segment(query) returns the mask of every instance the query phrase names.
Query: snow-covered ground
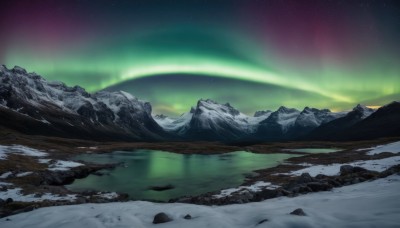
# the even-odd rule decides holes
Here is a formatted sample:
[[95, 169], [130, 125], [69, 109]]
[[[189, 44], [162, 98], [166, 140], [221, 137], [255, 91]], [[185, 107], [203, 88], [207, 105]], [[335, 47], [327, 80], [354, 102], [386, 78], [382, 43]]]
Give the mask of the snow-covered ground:
[[[46, 158], [42, 158], [48, 156], [48, 153], [35, 149], [20, 145], [14, 145], [8, 146], [0, 145], [0, 160], [6, 160], [8, 154], [15, 154], [34, 157], [39, 157], [38, 162], [41, 163], [45, 163], [49, 164], [49, 170], [54, 171], [66, 171], [72, 168], [84, 165], [84, 164], [72, 161], [54, 160]], [[9, 172], [5, 172], [7, 173], [0, 174], [0, 179], [6, 179], [13, 173]], [[17, 177], [21, 177], [32, 174], [32, 172], [26, 172], [22, 173], [16, 174]], [[88, 147], [91, 148], [93, 147]]]
[[273, 185], [269, 182], [265, 182], [259, 181], [261, 182], [256, 182], [255, 184], [248, 186], [240, 186], [236, 188], [232, 188], [221, 190], [219, 194], [215, 195], [212, 196], [215, 198], [220, 198], [228, 196], [233, 194], [234, 193], [242, 192], [244, 191], [257, 192], [262, 190], [263, 189], [275, 189], [279, 187], [280, 186], [274, 185]]
[[8, 189], [5, 191], [0, 191], [0, 199], [6, 200], [7, 198], [11, 198], [15, 201], [24, 202], [38, 202], [46, 200], [52, 200], [50, 201], [59, 200], [73, 201], [76, 199], [76, 195], [72, 194], [69, 194], [65, 196], [54, 195], [49, 193], [44, 193], [46, 194], [36, 196], [33, 194], [24, 195], [21, 191], [23, 189], [19, 188], [14, 188], [12, 189]]
[[20, 145], [16, 145], [6, 146], [0, 145], [0, 160], [3, 160], [7, 158], [7, 154], [11, 153], [16, 154], [24, 155], [27, 156], [40, 157], [47, 156], [48, 154], [44, 152], [31, 148]]
[[359, 149], [359, 151], [368, 150], [370, 150], [366, 153], [369, 155], [373, 155], [383, 153], [383, 152], [398, 153], [400, 152], [400, 141], [396, 142], [395, 142], [383, 145], [375, 146], [377, 147], [367, 148]]
[[386, 158], [383, 159], [373, 160], [357, 161], [349, 163], [343, 163], [345, 164], [338, 163], [327, 165], [318, 165], [312, 166], [288, 173], [288, 175], [294, 175], [299, 176], [303, 173], [308, 173], [312, 176], [315, 176], [319, 174], [323, 174], [329, 176], [339, 175], [340, 170], [340, 166], [344, 165], [348, 165], [361, 167], [369, 170], [381, 172], [395, 165], [400, 164], [400, 156], [395, 156]]
[[[144, 227], [171, 227], [175, 228], [184, 227], [198, 228], [209, 227], [227, 228], [244, 227], [356, 227], [397, 227], [400, 223], [400, 191], [400, 175], [394, 175], [386, 178], [335, 189], [330, 192], [322, 192], [304, 195], [293, 198], [281, 197], [256, 203], [241, 204], [224, 206], [203, 206], [187, 204], [163, 204], [139, 201], [122, 203], [90, 204], [42, 208], [37, 210], [8, 217], [9, 221], [4, 218], [0, 220], [0, 227], [5, 228], [33, 227], [52, 228], [67, 228], [84, 227], [91, 228], [116, 227], [120, 228], [129, 227], [139, 228]], [[175, 220], [168, 223], [153, 225], [152, 221], [155, 214], [163, 211]], [[298, 216], [288, 214], [296, 208], [302, 208], [308, 216]], [[193, 218], [189, 220], [182, 219], [186, 214], [190, 214]], [[269, 220], [259, 224], [261, 220]]]
[[76, 167], [84, 165], [81, 163], [70, 161], [56, 160], [55, 162], [50, 164], [48, 170], [55, 171], [66, 171], [70, 169]]

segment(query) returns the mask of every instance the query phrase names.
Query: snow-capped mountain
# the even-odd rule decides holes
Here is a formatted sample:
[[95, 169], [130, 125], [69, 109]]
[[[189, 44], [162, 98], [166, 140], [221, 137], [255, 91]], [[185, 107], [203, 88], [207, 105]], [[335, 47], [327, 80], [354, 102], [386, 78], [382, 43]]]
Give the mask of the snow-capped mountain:
[[359, 104], [352, 110], [341, 117], [333, 120], [327, 123], [322, 125], [315, 129], [310, 133], [310, 138], [321, 139], [332, 138], [339, 137], [336, 135], [343, 134], [342, 131], [351, 127], [361, 121], [365, 119], [372, 114], [375, 110]]
[[[78, 86], [70, 87], [61, 82], [51, 82], [34, 73], [27, 73], [23, 68], [17, 67], [8, 70], [4, 65], [0, 67], [0, 128], [7, 128], [26, 134], [33, 134], [96, 140], [124, 140], [128, 141], [173, 140], [243, 142], [308, 139], [322, 139], [327, 140], [351, 138], [355, 139], [391, 136], [396, 136], [400, 133], [399, 125], [400, 111], [399, 102], [394, 102], [375, 111], [367, 107], [359, 105], [349, 112], [332, 112], [327, 109], [318, 109], [306, 107], [301, 111], [283, 106], [275, 111], [258, 111], [252, 116], [245, 115], [228, 103], [220, 104], [209, 99], [202, 99], [188, 112], [176, 118], [172, 118], [162, 115], [151, 116], [152, 108], [150, 103], [138, 99], [130, 94], [122, 91], [114, 92], [101, 91], [91, 94]], [[380, 134], [370, 128], [379, 129]]]
[[269, 116], [269, 113], [264, 113], [254, 117], [249, 116], [242, 113], [233, 107], [229, 103], [221, 104], [209, 99], [202, 99], [197, 102], [197, 106], [191, 108], [190, 112], [182, 114], [179, 118], [171, 118], [159, 115], [154, 117], [158, 124], [163, 127], [166, 131], [174, 133], [185, 139], [193, 140], [194, 139], [200, 140], [223, 141], [232, 141], [247, 137], [254, 132], [259, 122], [265, 119]]
[[300, 112], [299, 110], [282, 106], [276, 111], [271, 113], [269, 117], [260, 123], [256, 133], [257, 137], [261, 140], [270, 140], [295, 139], [303, 135], [307, 134], [312, 130], [331, 121], [344, 116], [347, 112], [332, 112], [327, 109], [318, 110], [320, 109], [306, 107]]
[[282, 139], [290, 130], [294, 125], [297, 118], [300, 114], [299, 110], [282, 106], [279, 109], [271, 113], [269, 117], [259, 123], [256, 134], [260, 139]]
[[305, 107], [302, 112], [298, 115], [295, 122], [294, 123], [292, 131], [292, 135], [295, 136], [305, 135], [311, 131], [312, 130], [322, 125], [338, 118], [342, 117], [348, 113], [346, 112], [332, 112], [328, 109], [321, 109], [321, 110], [314, 108]]
[[[3, 65], [0, 69], [0, 103], [2, 109], [8, 109], [7, 113], [19, 114], [20, 118], [25, 117], [32, 126], [42, 125], [44, 130], [34, 129], [50, 135], [69, 136], [74, 137], [74, 134], [88, 138], [129, 139], [143, 140], [160, 139], [165, 133], [163, 129], [155, 122], [151, 116], [151, 107], [150, 103], [142, 101], [123, 91], [117, 92], [112, 92], [100, 91], [91, 95], [82, 88], [78, 86], [70, 87], [61, 82], [49, 82], [40, 76], [34, 73], [27, 73], [24, 68], [16, 67], [10, 70]], [[29, 130], [27, 124], [21, 131]], [[11, 126], [14, 123], [4, 123]]]

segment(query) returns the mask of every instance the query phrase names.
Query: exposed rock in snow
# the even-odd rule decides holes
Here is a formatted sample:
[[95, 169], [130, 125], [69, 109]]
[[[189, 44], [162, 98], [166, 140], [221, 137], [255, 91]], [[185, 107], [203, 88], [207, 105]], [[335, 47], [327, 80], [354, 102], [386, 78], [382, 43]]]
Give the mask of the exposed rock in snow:
[[106, 199], [114, 199], [118, 197], [119, 196], [116, 192], [112, 192], [106, 193], [99, 192], [97, 195], [93, 195], [99, 197]]
[[369, 155], [373, 155], [383, 153], [383, 152], [398, 153], [400, 152], [400, 141], [396, 142], [395, 142], [384, 145], [380, 145], [375, 147], [369, 148], [359, 149], [359, 151], [366, 150], [370, 150], [366, 153]]
[[16, 174], [16, 177], [24, 177], [32, 174], [34, 172], [27, 171], [29, 172], [25, 172]]
[[42, 195], [36, 196], [33, 194], [24, 195], [21, 193], [22, 189], [20, 188], [14, 188], [12, 189], [8, 189], [5, 191], [0, 191], [0, 199], [4, 199], [11, 198], [15, 201], [24, 202], [39, 202], [47, 200], [53, 201], [58, 200], [73, 201], [76, 199], [76, 195], [70, 194], [69, 194], [65, 196], [54, 195], [49, 193], [46, 193]]
[[0, 179], [5, 179], [9, 177], [11, 174], [12, 176], [12, 172], [8, 171], [9, 172], [6, 172], [0, 175]]
[[184, 113], [180, 116], [176, 118], [172, 118], [162, 115], [158, 115], [154, 116], [154, 120], [165, 130], [170, 132], [174, 132], [180, 135], [184, 134], [188, 127], [188, 125], [193, 115], [192, 111], [187, 113]]
[[48, 170], [55, 171], [65, 171], [75, 167], [82, 166], [83, 164], [77, 162], [69, 161], [58, 160], [51, 164], [50, 163]]
[[39, 157], [47, 156], [48, 154], [44, 152], [31, 148], [20, 145], [16, 145], [6, 146], [0, 145], [0, 160], [3, 160], [7, 158], [7, 154], [10, 153], [22, 155], [26, 156]]
[[367, 107], [363, 105], [359, 104], [352, 110], [357, 112], [360, 113], [361, 117], [361, 119], [364, 119], [373, 113], [376, 110]]
[[[151, 105], [147, 102], [142, 101], [131, 95], [123, 91], [115, 92], [102, 91], [92, 94], [87, 93], [84, 89], [78, 86], [70, 87], [60, 82], [50, 82], [35, 73], [28, 73], [19, 67], [9, 70], [3, 66], [0, 70], [0, 98], [4, 107], [20, 114], [47, 125], [52, 125], [48, 129], [43, 130], [43, 134], [60, 134], [77, 137], [76, 134], [82, 137], [109, 137], [120, 132], [119, 139], [123, 138], [121, 135], [131, 139], [155, 139], [165, 134], [162, 130], [151, 117]], [[38, 123], [32, 123], [37, 129], [35, 130], [39, 132]], [[76, 127], [68, 133], [70, 126]]]
[[263, 110], [261, 111], [257, 111], [254, 113], [254, 117], [259, 117], [264, 116], [262, 117], [268, 118], [269, 116], [272, 112], [273, 111], [267, 110]]
[[[196, 107], [191, 109], [190, 113], [183, 114], [180, 118], [173, 120], [164, 119], [164, 124], [159, 120], [160, 125], [164, 126], [168, 129], [172, 129], [182, 136], [189, 139], [206, 140], [223, 140], [221, 141], [230, 140], [237, 140], [250, 134], [254, 129], [254, 124], [258, 124], [260, 117], [250, 117], [240, 112], [228, 103], [224, 104], [220, 104], [209, 99], [205, 100], [201, 99], [198, 102]], [[176, 129], [171, 125], [177, 125]]]
[[[321, 192], [299, 196], [294, 198], [282, 197], [267, 200], [263, 202], [222, 206], [204, 206], [189, 204], [169, 203], [163, 204], [139, 201], [119, 203], [95, 204], [88, 204], [42, 208], [29, 212], [8, 217], [9, 221], [4, 218], [0, 220], [0, 226], [4, 228], [37, 227], [48, 228], [52, 227], [72, 228], [84, 226], [88, 228], [134, 227], [139, 228], [152, 227], [154, 215], [162, 211], [166, 212], [174, 221], [155, 226], [170, 227], [190, 227], [194, 228], [213, 227], [227, 228], [258, 227], [317, 227], [397, 227], [400, 222], [400, 203], [399, 198], [400, 176], [396, 175], [382, 179], [334, 189], [328, 192]], [[297, 208], [302, 208], [308, 216], [293, 216], [288, 213]], [[189, 213], [193, 219], [188, 220], [183, 217]]]
[[303, 173], [308, 173], [314, 177], [320, 174], [331, 176], [338, 175], [340, 171], [340, 167], [343, 165], [347, 165], [356, 166], [364, 168], [368, 170], [381, 172], [395, 165], [400, 164], [400, 156], [394, 156], [377, 160], [373, 160], [357, 161], [349, 163], [339, 164], [337, 163], [329, 165], [318, 165], [312, 166], [302, 169], [288, 173], [288, 175], [294, 175], [299, 176]]
[[255, 192], [261, 191], [263, 189], [268, 189], [272, 190], [277, 188], [281, 186], [273, 185], [269, 182], [263, 182], [259, 181], [261, 182], [256, 182], [255, 184], [248, 186], [240, 186], [236, 188], [233, 188], [221, 190], [222, 191], [218, 194], [213, 196], [215, 198], [222, 198], [231, 195], [235, 193], [239, 193], [244, 191]]

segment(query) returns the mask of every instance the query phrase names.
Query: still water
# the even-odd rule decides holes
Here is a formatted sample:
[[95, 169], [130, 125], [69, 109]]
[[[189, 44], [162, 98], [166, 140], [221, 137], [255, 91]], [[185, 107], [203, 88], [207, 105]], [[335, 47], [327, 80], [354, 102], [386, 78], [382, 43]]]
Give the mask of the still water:
[[[208, 192], [240, 185], [244, 180], [246, 174], [258, 169], [274, 167], [291, 157], [300, 156], [292, 154], [258, 154], [242, 151], [216, 155], [181, 154], [152, 150], [136, 150], [131, 152], [121, 151], [105, 154], [87, 154], [78, 156], [74, 159], [95, 163], [124, 163], [113, 170], [105, 171], [103, 176], [91, 175], [83, 179], [79, 179], [67, 187], [72, 190], [79, 191], [89, 190], [104, 191], [114, 191], [129, 194], [131, 199], [141, 199], [167, 201], [167, 200], [187, 195], [196, 195]], [[176, 188], [164, 191], [156, 191], [147, 189], [151, 186], [163, 186], [171, 184]]]

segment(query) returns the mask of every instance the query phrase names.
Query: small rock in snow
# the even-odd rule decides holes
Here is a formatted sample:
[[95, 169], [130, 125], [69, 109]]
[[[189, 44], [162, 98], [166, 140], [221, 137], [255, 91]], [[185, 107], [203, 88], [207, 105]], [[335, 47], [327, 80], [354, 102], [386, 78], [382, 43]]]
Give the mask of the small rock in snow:
[[302, 210], [304, 209], [299, 208], [295, 210], [290, 213], [292, 215], [302, 216], [306, 216], [306, 213]]
[[188, 214], [184, 216], [184, 219], [188, 220], [192, 219], [192, 216], [189, 214]]
[[153, 220], [153, 224], [157, 224], [169, 222], [173, 220], [174, 219], [172, 219], [166, 214], [162, 212], [160, 213], [159, 213], [155, 215]]
[[270, 220], [266, 219], [263, 219], [256, 224], [259, 225]]

